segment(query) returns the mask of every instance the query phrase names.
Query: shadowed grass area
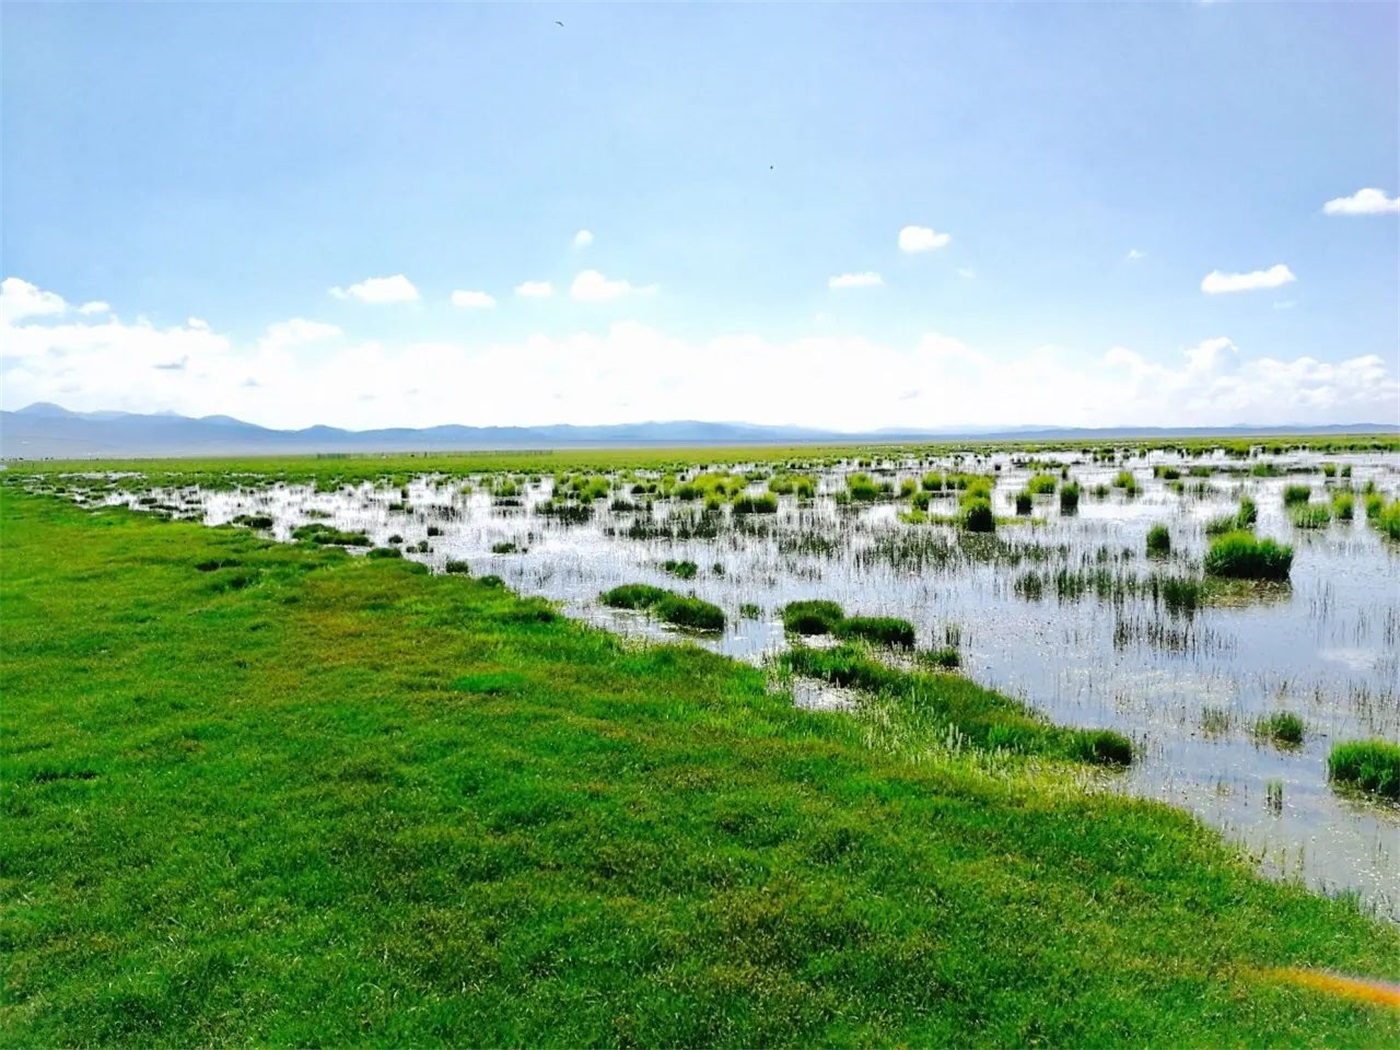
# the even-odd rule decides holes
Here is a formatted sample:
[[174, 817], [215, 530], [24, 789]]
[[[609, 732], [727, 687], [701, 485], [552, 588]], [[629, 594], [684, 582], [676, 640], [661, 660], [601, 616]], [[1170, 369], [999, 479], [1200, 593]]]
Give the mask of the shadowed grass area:
[[[639, 647], [541, 611], [488, 579], [427, 574], [422, 566], [114, 511], [92, 512], [0, 487], [0, 780], [4, 1043], [11, 1045], [870, 1045], [1164, 1045], [1393, 1044], [1394, 1012], [1252, 978], [1257, 969], [1300, 966], [1400, 979], [1400, 935], [1336, 901], [1261, 880], [1212, 832], [1167, 806], [1082, 790], [1071, 767], [1010, 756], [989, 769], [975, 752], [937, 752], [931, 734], [917, 761], [869, 748], [855, 719], [797, 711], [755, 670], [688, 646]], [[250, 586], [219, 591], [213, 576], [250, 572]], [[224, 558], [240, 565], [201, 573], [196, 565]], [[920, 741], [918, 710], [901, 731]]]
[[782, 616], [784, 627], [787, 632], [803, 635], [820, 635], [833, 633], [838, 625], [844, 618], [844, 610], [837, 602], [826, 600], [800, 600], [788, 603], [782, 610]]
[[1328, 775], [1335, 781], [1395, 800], [1400, 800], [1400, 744], [1378, 739], [1342, 742], [1334, 745], [1328, 759]]

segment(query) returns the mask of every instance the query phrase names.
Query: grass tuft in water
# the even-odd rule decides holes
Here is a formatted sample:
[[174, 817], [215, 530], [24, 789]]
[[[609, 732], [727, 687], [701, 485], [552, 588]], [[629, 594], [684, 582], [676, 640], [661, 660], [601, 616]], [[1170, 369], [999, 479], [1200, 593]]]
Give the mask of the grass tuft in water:
[[695, 562], [687, 560], [681, 560], [667, 559], [662, 566], [664, 571], [680, 579], [687, 580], [694, 579], [698, 573], [698, 567]]
[[1146, 537], [1146, 550], [1149, 555], [1158, 556], [1164, 556], [1170, 554], [1171, 548], [1170, 534], [1167, 525], [1158, 523], [1150, 527]]
[[1215, 538], [1212, 542], [1204, 560], [1205, 571], [1211, 575], [1229, 578], [1282, 581], [1289, 577], [1293, 555], [1293, 548], [1270, 539], [1259, 539], [1249, 532], [1238, 531]]
[[644, 584], [627, 584], [615, 587], [603, 593], [600, 598], [603, 604], [612, 608], [631, 609], [643, 609], [653, 605], [669, 593], [662, 588]]
[[995, 521], [992, 506], [989, 500], [980, 497], [969, 500], [963, 505], [962, 514], [962, 525], [968, 532], [985, 533], [992, 533], [995, 529]]
[[718, 606], [693, 596], [683, 596], [668, 593], [652, 606], [652, 611], [661, 619], [674, 625], [701, 631], [714, 632], [723, 630], [726, 621], [725, 614]]
[[916, 637], [915, 628], [909, 621], [894, 617], [877, 617], [855, 616], [840, 620], [833, 629], [836, 636], [843, 639], [860, 639], [888, 646], [909, 649], [915, 647]]
[[1077, 511], [1081, 493], [1079, 483], [1070, 481], [1064, 484], [1059, 491], [1059, 504], [1061, 513], [1066, 515], [1073, 514]]
[[1304, 735], [1304, 723], [1299, 716], [1291, 712], [1276, 712], [1258, 719], [1255, 726], [1255, 736], [1282, 745], [1295, 746], [1302, 743]]
[[1282, 494], [1283, 503], [1285, 507], [1301, 504], [1306, 504], [1311, 498], [1311, 487], [1304, 484], [1288, 484], [1283, 487]]
[[1328, 776], [1334, 781], [1400, 802], [1400, 744], [1378, 739], [1361, 741], [1347, 741], [1334, 745], [1328, 759]]
[[843, 609], [837, 602], [826, 600], [799, 600], [787, 604], [782, 611], [783, 626], [787, 632], [802, 635], [821, 635], [833, 633], [839, 623], [845, 618]]

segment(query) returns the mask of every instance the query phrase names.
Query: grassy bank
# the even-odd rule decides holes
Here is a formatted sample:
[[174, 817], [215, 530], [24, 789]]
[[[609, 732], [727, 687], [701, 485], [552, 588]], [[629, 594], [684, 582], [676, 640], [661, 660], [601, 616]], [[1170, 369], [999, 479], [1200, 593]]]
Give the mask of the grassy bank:
[[1258, 879], [1215, 834], [1170, 808], [1081, 789], [1085, 766], [940, 749], [894, 710], [876, 735], [867, 719], [801, 712], [768, 691], [762, 673], [690, 647], [635, 648], [469, 576], [431, 577], [406, 559], [358, 559], [332, 547], [274, 545], [243, 531], [172, 523], [123, 511], [91, 512], [0, 487], [0, 728], [3, 732], [3, 998], [0, 1040], [8, 1044], [579, 1044], [852, 1043], [1060, 1044], [1387, 1043], [1400, 1036], [1397, 1013], [1258, 978], [1259, 968], [1303, 966], [1400, 979], [1400, 935], [1338, 902]]

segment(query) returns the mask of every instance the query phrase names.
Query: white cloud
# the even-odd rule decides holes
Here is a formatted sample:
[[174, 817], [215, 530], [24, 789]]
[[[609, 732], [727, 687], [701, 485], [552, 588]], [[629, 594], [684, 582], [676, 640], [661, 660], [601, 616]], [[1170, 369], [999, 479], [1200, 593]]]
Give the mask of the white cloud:
[[654, 286], [637, 287], [622, 279], [608, 279], [598, 271], [589, 269], [581, 272], [577, 275], [570, 288], [570, 295], [577, 300], [588, 302], [604, 301], [618, 298], [633, 292], [643, 292], [653, 290]]
[[1330, 215], [1358, 215], [1400, 213], [1400, 197], [1390, 199], [1382, 190], [1375, 188], [1362, 188], [1351, 196], [1333, 199], [1326, 202], [1323, 207], [1324, 213]]
[[519, 296], [529, 298], [544, 298], [552, 296], [554, 291], [552, 284], [547, 281], [526, 281], [515, 287], [515, 293]]
[[[189, 415], [226, 414], [280, 428], [323, 423], [357, 428], [463, 422], [479, 424], [606, 423], [656, 419], [733, 419], [857, 430], [889, 426], [950, 427], [992, 424], [1215, 426], [1232, 424], [1325, 423], [1392, 420], [1400, 393], [1394, 363], [1372, 353], [1333, 361], [1252, 357], [1226, 337], [1207, 339], [1160, 360], [1125, 346], [1094, 354], [1051, 347], [984, 347], [935, 331], [896, 344], [814, 330], [808, 338], [775, 341], [744, 332], [692, 342], [631, 321], [559, 338], [540, 335], [504, 343], [460, 341], [385, 343], [344, 338], [333, 325], [297, 318], [268, 326], [263, 337], [241, 345], [214, 331], [73, 316], [71, 321], [0, 322], [0, 397], [7, 409], [46, 400], [77, 410], [177, 411]], [[330, 353], [297, 348], [339, 338]]]
[[919, 253], [944, 248], [952, 239], [949, 233], [937, 233], [932, 228], [910, 225], [900, 229], [898, 236], [898, 247], [906, 253]]
[[861, 272], [863, 273], [843, 274], [829, 278], [827, 286], [831, 289], [837, 289], [867, 287], [883, 285], [883, 280], [880, 274], [876, 272]]
[[496, 300], [489, 294], [481, 291], [461, 290], [454, 290], [451, 294], [451, 301], [454, 306], [470, 309], [482, 309], [493, 308], [496, 304]]
[[191, 317], [187, 321], [188, 327], [200, 330], [208, 330], [209, 326], [207, 322], [199, 318]]
[[1210, 273], [1202, 280], [1201, 289], [1207, 294], [1216, 294], [1275, 288], [1296, 281], [1296, 277], [1285, 264], [1277, 264], [1266, 270], [1243, 273], [1227, 274], [1217, 270]]
[[90, 301], [81, 305], [78, 309], [79, 314], [88, 316], [110, 312], [110, 305], [104, 301]]
[[265, 335], [260, 341], [259, 345], [267, 349], [283, 349], [317, 342], [341, 336], [343, 331], [336, 325], [299, 318], [293, 318], [289, 320], [270, 324]]
[[347, 290], [336, 287], [330, 288], [330, 294], [338, 299], [354, 298], [362, 302], [374, 304], [386, 304], [416, 301], [420, 298], [418, 290], [403, 273], [388, 277], [373, 277], [352, 285]]
[[974, 269], [970, 267], [958, 267], [956, 270], [957, 275], [965, 279], [975, 279], [976, 273]]
[[1136, 248], [1131, 248], [1125, 256], [1125, 261], [1138, 261], [1145, 258], [1146, 253]]
[[67, 304], [62, 297], [54, 293], [40, 290], [37, 286], [17, 277], [6, 277], [0, 284], [0, 321], [8, 322], [25, 318], [60, 314], [66, 311]]
[[574, 235], [573, 242], [574, 247], [580, 249], [586, 248], [592, 244], [594, 240], [594, 235], [588, 229], [581, 229]]

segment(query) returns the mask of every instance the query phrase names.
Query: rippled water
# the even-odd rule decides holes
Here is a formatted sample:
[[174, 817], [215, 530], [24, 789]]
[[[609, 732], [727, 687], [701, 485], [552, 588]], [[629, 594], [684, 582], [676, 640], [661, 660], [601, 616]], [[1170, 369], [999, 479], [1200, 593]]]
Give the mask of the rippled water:
[[[1152, 475], [1152, 465], [1182, 461], [1156, 453], [1130, 461], [1142, 494], [1093, 499], [1092, 486], [1110, 483], [1122, 465], [1098, 465], [1065, 456], [1084, 491], [1077, 515], [1061, 516], [1055, 497], [1037, 497], [1032, 522], [999, 525], [996, 540], [964, 537], [954, 526], [904, 523], [894, 502], [841, 509], [830, 496], [845, 486], [845, 468], [825, 471], [818, 500], [805, 508], [784, 496], [778, 514], [736, 518], [726, 509], [717, 535], [707, 539], [627, 538], [633, 523], [694, 516], [693, 507], [659, 500], [649, 515], [610, 510], [602, 499], [588, 522], [566, 525], [533, 509], [552, 494], [548, 478], [525, 489], [519, 507], [503, 506], [482, 491], [462, 492], [463, 479], [421, 476], [402, 491], [366, 484], [325, 494], [309, 486], [262, 485], [231, 492], [182, 489], [145, 493], [89, 491], [90, 501], [139, 505], [141, 495], [220, 525], [248, 513], [271, 515], [279, 539], [310, 520], [365, 533], [379, 546], [394, 536], [432, 549], [407, 555], [440, 569], [448, 559], [466, 560], [475, 574], [495, 573], [517, 590], [558, 600], [566, 612], [618, 632], [656, 636], [671, 632], [642, 615], [603, 608], [597, 595], [618, 583], [646, 582], [697, 595], [724, 608], [730, 624], [722, 634], [694, 640], [740, 658], [758, 660], [785, 644], [778, 609], [795, 598], [830, 598], [853, 614], [902, 616], [916, 624], [923, 645], [957, 640], [971, 678], [1019, 697], [1058, 723], [1116, 728], [1137, 740], [1142, 757], [1120, 780], [1124, 790], [1182, 805], [1244, 845], [1266, 870], [1330, 891], [1352, 890], [1380, 914], [1400, 921], [1400, 807], [1338, 794], [1326, 781], [1326, 755], [1335, 740], [1364, 737], [1400, 740], [1400, 551], [1367, 526], [1359, 497], [1355, 520], [1306, 531], [1293, 528], [1281, 505], [1283, 484], [1306, 482], [1317, 492], [1346, 483], [1314, 473], [1319, 457], [1299, 453], [1280, 462], [1293, 476], [1214, 475], [1205, 493], [1175, 492]], [[1153, 575], [1198, 575], [1208, 518], [1233, 511], [1242, 493], [1258, 501], [1258, 531], [1296, 546], [1290, 586], [1243, 589], [1237, 600], [1177, 615], [1147, 594], [1121, 593]], [[1350, 466], [1358, 491], [1369, 479], [1392, 495], [1400, 482], [1400, 455], [1328, 455], [1327, 461]], [[1254, 738], [1257, 718], [1283, 709], [1302, 716], [1308, 731], [1302, 747], [1285, 751]], [[1013, 497], [1032, 472], [1004, 454], [964, 468], [1000, 471], [994, 499], [998, 515], [1013, 516]], [[1104, 593], [1058, 597], [1053, 577], [1061, 570], [1094, 572]], [[1155, 521], [1169, 525], [1174, 551], [1166, 561], [1145, 556], [1145, 535]], [[854, 699], [801, 687], [798, 702], [840, 709]], [[694, 580], [678, 581], [660, 568], [667, 558], [693, 560], [701, 569]], [[930, 463], [900, 464], [881, 481], [920, 476]], [[934, 498], [930, 511], [955, 510], [955, 497]], [[513, 541], [523, 553], [492, 554], [492, 545]], [[1042, 597], [1023, 579], [1030, 572], [1040, 577]], [[1269, 783], [1282, 786], [1282, 805], [1269, 798]], [[760, 607], [754, 619], [740, 614], [746, 602]], [[80, 479], [63, 482], [83, 498]]]

